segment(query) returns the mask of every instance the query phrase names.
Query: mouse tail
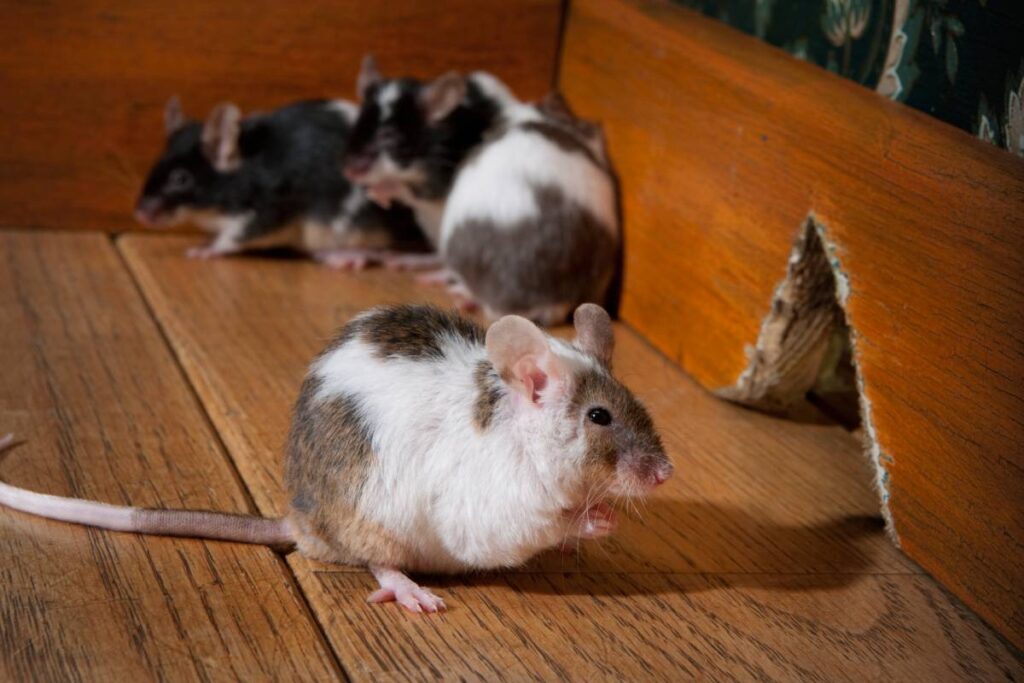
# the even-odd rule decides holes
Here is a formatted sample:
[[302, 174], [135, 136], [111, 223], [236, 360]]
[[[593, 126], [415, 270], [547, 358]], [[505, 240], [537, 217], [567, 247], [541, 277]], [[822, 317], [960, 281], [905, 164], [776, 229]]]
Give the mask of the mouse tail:
[[[256, 516], [195, 510], [176, 510], [152, 509], [113, 505], [81, 499], [39, 493], [0, 482], [0, 505], [45, 518], [115, 531], [146, 534], [211, 539], [257, 544], [284, 550], [294, 547], [294, 533], [288, 518], [265, 518]], [[14, 444], [13, 435], [0, 437], [0, 452]]]

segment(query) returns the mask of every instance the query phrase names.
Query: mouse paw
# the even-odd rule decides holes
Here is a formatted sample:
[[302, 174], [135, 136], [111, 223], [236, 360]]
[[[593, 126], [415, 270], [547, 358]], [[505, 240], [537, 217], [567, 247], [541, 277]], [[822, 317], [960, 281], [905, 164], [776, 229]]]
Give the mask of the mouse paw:
[[575, 514], [576, 524], [574, 535], [579, 538], [588, 539], [602, 538], [611, 534], [617, 526], [617, 515], [614, 509], [606, 503], [602, 502], [591, 506], [581, 511], [577, 510]]
[[223, 250], [213, 245], [203, 245], [201, 246], [195, 246], [187, 249], [185, 253], [187, 258], [201, 260], [209, 260], [223, 256], [231, 252]]
[[363, 270], [373, 262], [373, 256], [368, 250], [354, 249], [338, 249], [318, 252], [314, 254], [314, 259], [323, 265], [334, 270], [353, 271], [357, 272]]
[[397, 602], [409, 611], [416, 613], [435, 613], [447, 610], [444, 601], [429, 590], [418, 585], [401, 572], [395, 569], [379, 568], [370, 568], [382, 587], [369, 596], [368, 603]]
[[464, 283], [457, 282], [447, 285], [447, 292], [453, 298], [455, 307], [461, 312], [466, 313], [472, 313], [479, 310], [479, 305], [472, 293]]
[[[397, 271], [411, 271], [433, 269], [438, 268], [442, 263], [440, 257], [435, 253], [393, 253], [382, 257], [383, 264], [387, 269]], [[419, 277], [416, 282], [420, 282]]]
[[441, 285], [448, 286], [456, 283], [458, 279], [454, 272], [447, 268], [440, 268], [438, 269], [429, 271], [416, 276], [415, 280], [418, 284], [430, 286], [436, 286]]

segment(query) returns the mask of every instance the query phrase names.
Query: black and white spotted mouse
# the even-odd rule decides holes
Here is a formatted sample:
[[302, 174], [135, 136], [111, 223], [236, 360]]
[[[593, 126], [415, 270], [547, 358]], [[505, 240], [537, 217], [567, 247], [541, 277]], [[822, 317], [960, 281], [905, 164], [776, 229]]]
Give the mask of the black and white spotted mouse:
[[484, 330], [460, 316], [427, 306], [390, 306], [370, 310], [350, 321], [311, 365], [295, 407], [287, 449], [285, 473], [291, 508], [285, 518], [269, 519], [196, 511], [147, 510], [46, 495], [0, 483], [0, 504], [39, 516], [122, 531], [231, 540], [289, 548], [323, 561], [367, 566], [381, 583], [370, 602], [397, 601], [409, 610], [433, 612], [444, 608], [443, 600], [407, 577], [404, 572], [453, 573], [518, 566], [543, 549], [611, 533], [615, 525], [612, 498], [645, 495], [672, 475], [673, 468], [647, 410], [611, 373], [613, 334], [609, 317], [598, 305], [586, 304], [575, 311], [576, 340], [569, 342], [551, 337], [523, 317], [506, 316]]
[[537, 104], [521, 103], [504, 84], [490, 74], [478, 72], [465, 76], [450, 72], [428, 83], [407, 79], [382, 79], [372, 58], [365, 59], [359, 78], [361, 105], [346, 156], [345, 175], [366, 188], [371, 198], [386, 207], [394, 200], [411, 206], [453, 277], [451, 292], [468, 304], [479, 302], [490, 319], [514, 313], [543, 324], [562, 323], [577, 304], [604, 301], [617, 266], [620, 238], [616, 189], [600, 127], [576, 118], [559, 96]]
[[234, 253], [252, 247], [289, 246], [310, 254], [332, 267], [359, 267], [375, 260], [386, 260], [393, 251], [423, 252], [428, 246], [409, 209], [397, 206], [385, 209], [367, 200], [364, 190], [345, 179], [339, 165], [346, 146], [356, 110], [354, 104], [341, 100], [316, 100], [296, 102], [267, 113], [242, 117], [238, 107], [227, 102], [216, 106], [205, 122], [186, 120], [177, 98], [172, 98], [165, 109], [166, 148], [150, 170], [134, 214], [142, 224], [155, 227], [190, 222], [216, 234], [211, 244], [190, 250], [190, 256], [206, 258]]

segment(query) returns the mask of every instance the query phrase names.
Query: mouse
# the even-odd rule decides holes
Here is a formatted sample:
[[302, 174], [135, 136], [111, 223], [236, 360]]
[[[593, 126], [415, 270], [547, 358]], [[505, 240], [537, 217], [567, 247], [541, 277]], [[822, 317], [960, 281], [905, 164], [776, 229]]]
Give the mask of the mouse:
[[447, 270], [424, 279], [445, 282], [461, 306], [470, 309], [479, 305], [490, 321], [508, 314], [522, 315], [544, 326], [562, 323], [579, 303], [605, 301], [619, 261], [620, 237], [617, 185], [600, 125], [578, 118], [561, 95], [555, 92], [537, 103], [522, 103], [497, 77], [480, 71], [465, 76], [451, 71], [429, 82], [383, 78], [371, 56], [363, 62], [358, 81], [361, 104], [345, 159], [345, 176], [366, 188], [370, 198], [385, 207], [395, 201], [412, 206]]
[[412, 612], [437, 612], [447, 608], [442, 597], [414, 582], [407, 573], [454, 574], [519, 566], [543, 550], [609, 535], [616, 527], [615, 500], [646, 496], [673, 475], [673, 467], [652, 418], [641, 402], [612, 374], [613, 330], [609, 315], [599, 306], [585, 303], [574, 312], [575, 339], [556, 339], [522, 316], [506, 315], [485, 329], [457, 312], [424, 305], [403, 304], [370, 308], [345, 324], [310, 365], [295, 405], [285, 451], [284, 479], [289, 496], [289, 513], [277, 519], [202, 511], [142, 509], [43, 494], [0, 482], [0, 504], [38, 516], [118, 531], [227, 540], [295, 550], [315, 560], [368, 567], [380, 585], [367, 599], [369, 603], [396, 602]]
[[149, 171], [135, 209], [135, 219], [147, 227], [164, 227], [188, 222], [215, 234], [211, 243], [189, 249], [188, 255], [195, 258], [214, 258], [256, 248], [291, 247], [331, 267], [359, 269], [400, 254], [429, 252], [429, 246], [409, 208], [397, 205], [386, 208], [368, 200], [364, 189], [346, 180], [339, 167], [357, 110], [353, 103], [343, 100], [308, 100], [291, 103], [267, 113], [254, 113], [244, 117], [237, 106], [227, 101], [215, 106], [204, 122], [187, 119], [178, 97], [171, 97], [164, 110], [166, 146]]

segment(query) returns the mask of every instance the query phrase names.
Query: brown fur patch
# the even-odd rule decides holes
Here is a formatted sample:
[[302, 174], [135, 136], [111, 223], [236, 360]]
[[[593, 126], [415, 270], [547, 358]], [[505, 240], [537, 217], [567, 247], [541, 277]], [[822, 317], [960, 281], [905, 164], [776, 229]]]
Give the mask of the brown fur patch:
[[509, 227], [497, 227], [489, 220], [468, 220], [456, 225], [446, 247], [444, 258], [477, 298], [497, 314], [524, 313], [546, 306], [567, 305], [571, 307], [584, 302], [602, 302], [616, 266], [618, 247], [617, 240], [593, 214], [566, 198], [561, 190], [552, 186], [541, 186], [534, 189], [540, 209], [539, 219], [528, 219]]
[[[616, 464], [618, 455], [628, 452], [642, 453], [656, 459], [666, 459], [661, 439], [647, 410], [627, 388], [606, 373], [594, 370], [586, 372], [579, 376], [571, 402], [570, 416], [578, 420], [582, 415], [587, 441], [587, 459], [594, 463], [602, 463], [612, 466]], [[605, 408], [612, 414], [612, 424], [603, 427], [592, 423], [583, 414], [596, 406]]]
[[602, 169], [606, 169], [606, 165], [580, 137], [587, 130], [582, 128], [574, 128], [568, 125], [561, 125], [548, 121], [528, 121], [518, 125], [514, 128], [538, 134], [565, 152], [582, 154], [596, 166]]
[[373, 540], [354, 536], [351, 532], [352, 527], [360, 525], [357, 506], [372, 463], [371, 433], [362, 416], [357, 401], [344, 396], [333, 396], [320, 400], [315, 397], [322, 380], [310, 375], [304, 382], [294, 413], [286, 454], [285, 481], [291, 496], [292, 515], [300, 531], [313, 534], [340, 559], [334, 561], [377, 560], [358, 556], [353, 550], [356, 545], [377, 544]]
[[360, 321], [359, 335], [362, 340], [373, 346], [380, 357], [398, 356], [412, 358], [441, 358], [443, 354], [443, 344], [445, 337], [462, 338], [473, 344], [484, 344], [484, 331], [473, 322], [453, 312], [443, 311], [432, 306], [414, 305], [399, 305], [380, 309]]
[[474, 372], [474, 379], [477, 389], [477, 396], [474, 406], [474, 421], [479, 431], [484, 431], [489, 427], [498, 403], [505, 393], [498, 376], [491, 362], [482, 359], [477, 365]]

